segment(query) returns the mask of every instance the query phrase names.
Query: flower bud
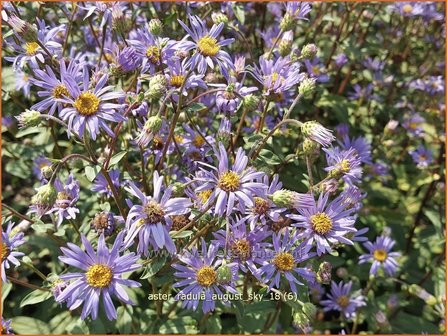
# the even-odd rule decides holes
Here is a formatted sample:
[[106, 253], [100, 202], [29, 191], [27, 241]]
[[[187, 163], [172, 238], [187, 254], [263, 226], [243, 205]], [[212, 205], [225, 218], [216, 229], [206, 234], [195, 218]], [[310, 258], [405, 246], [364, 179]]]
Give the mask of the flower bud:
[[301, 57], [305, 59], [312, 59], [317, 55], [318, 51], [318, 47], [314, 44], [308, 44], [304, 46], [301, 51]]
[[326, 262], [322, 262], [319, 267], [316, 278], [319, 283], [324, 284], [329, 284], [331, 280], [331, 276], [332, 266], [330, 263], [325, 261]]
[[58, 192], [56, 190], [54, 186], [48, 183], [48, 184], [42, 186], [37, 189], [37, 193], [32, 197], [31, 202], [36, 208], [36, 213], [39, 218], [43, 216], [46, 212], [52, 208], [56, 200]]
[[189, 215], [173, 215], [172, 218], [172, 225], [170, 231], [178, 231], [180, 230], [187, 225], [191, 223], [191, 220], [189, 219]]
[[286, 189], [282, 189], [275, 192], [267, 197], [274, 202], [278, 207], [296, 208], [311, 207], [314, 203], [313, 197], [309, 194], [303, 194], [292, 191]]
[[8, 22], [16, 33], [20, 36], [27, 42], [32, 43], [36, 43], [37, 45], [36, 41], [38, 40], [37, 31], [36, 27], [28, 22], [24, 21], [16, 16], [15, 15], [11, 15], [11, 16], [8, 20]]
[[105, 211], [96, 214], [90, 225], [93, 230], [99, 235], [104, 234], [105, 237], [112, 235], [116, 227], [115, 218], [114, 219], [114, 214], [110, 212]]
[[155, 35], [160, 35], [163, 31], [163, 25], [161, 21], [157, 18], [154, 18], [150, 20], [148, 24], [148, 28], [149, 32]]
[[213, 23], [219, 25], [217, 24], [224, 23], [224, 24], [228, 23], [228, 18], [224, 13], [220, 12], [214, 12], [211, 14], [211, 18], [213, 22]]
[[430, 305], [431, 306], [435, 305], [437, 303], [437, 299], [423, 288], [420, 286], [416, 284], [412, 284], [408, 289], [409, 293], [413, 295], [418, 297], [426, 302], [426, 304]]
[[221, 265], [217, 270], [217, 277], [219, 284], [228, 284], [232, 279], [233, 274], [231, 268], [228, 266], [227, 265], [225, 260], [223, 260]]
[[185, 188], [185, 184], [180, 182], [175, 182], [173, 185], [172, 192], [175, 197], [179, 197], [183, 195], [186, 187]]
[[302, 306], [302, 310], [307, 317], [311, 320], [315, 319], [317, 311], [317, 307], [313, 304], [309, 302], [307, 302]]
[[216, 135], [216, 140], [217, 142], [221, 142], [226, 148], [231, 138], [231, 125], [230, 121], [226, 118], [223, 118], [221, 122], [219, 129]]
[[333, 193], [337, 191], [339, 185], [339, 181], [333, 178], [323, 181], [319, 189], [321, 190], [321, 192]]
[[298, 88], [298, 92], [305, 98], [307, 98], [315, 91], [316, 83], [316, 79], [314, 78], [305, 78], [300, 84]]
[[319, 156], [321, 146], [316, 142], [312, 140], [306, 138], [303, 143], [303, 151], [305, 155], [311, 158], [315, 158]]
[[310, 333], [312, 329], [311, 325], [310, 320], [307, 315], [302, 312], [296, 312], [293, 316], [293, 320], [292, 322], [295, 327], [300, 329], [305, 333]]
[[279, 45], [279, 50], [280, 56], [285, 57], [289, 55], [292, 49], [293, 39], [293, 32], [291, 31], [287, 31], [289, 32], [284, 33], [283, 37], [280, 42]]
[[114, 6], [112, 10], [112, 29], [119, 33], [123, 35], [127, 34], [130, 28], [130, 23], [128, 19], [125, 15], [120, 6]]
[[41, 118], [40, 117], [41, 113], [39, 111], [26, 109], [25, 112], [23, 112], [18, 116], [16, 118], [18, 121], [21, 128], [37, 126], [41, 122]]
[[323, 146], [327, 146], [331, 144], [331, 142], [335, 140], [335, 138], [332, 134], [332, 132], [324, 127], [319, 123], [315, 121], [309, 121], [302, 124], [301, 129], [304, 136], [312, 140], [317, 142]]
[[41, 173], [44, 178], [48, 180], [50, 179], [53, 173], [53, 171], [52, 166], [43, 166], [41, 169]]
[[145, 98], [149, 99], [150, 100], [155, 100], [159, 99], [165, 94], [167, 87], [167, 81], [164, 75], [156, 75], [152, 77], [151, 77], [149, 81], [149, 90], [145, 92]]
[[284, 31], [288, 31], [294, 28], [295, 21], [290, 13], [286, 13], [282, 19], [280, 23], [280, 29], [282, 29]]
[[260, 102], [259, 97], [256, 96], [252, 94], [248, 94], [250, 95], [245, 96], [243, 101], [243, 105], [247, 112], [251, 112], [255, 111], [258, 107]]
[[154, 133], [158, 133], [162, 126], [162, 119], [157, 115], [155, 116], [153, 116], [149, 117], [144, 126], [145, 129]]

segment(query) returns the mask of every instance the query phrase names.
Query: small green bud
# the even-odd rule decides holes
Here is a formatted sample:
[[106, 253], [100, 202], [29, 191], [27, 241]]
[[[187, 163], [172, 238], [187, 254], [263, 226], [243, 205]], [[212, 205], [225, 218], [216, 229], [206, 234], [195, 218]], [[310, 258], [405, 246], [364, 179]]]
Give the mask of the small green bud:
[[40, 117], [41, 113], [39, 111], [33, 110], [29, 110], [27, 109], [18, 116], [15, 118], [19, 121], [19, 126], [24, 128], [29, 127], [37, 126], [41, 122], [41, 118]]
[[301, 51], [301, 57], [305, 59], [312, 59], [317, 55], [318, 51], [318, 47], [314, 44], [308, 44], [304, 46]]
[[280, 207], [291, 207], [292, 205], [292, 196], [293, 192], [289, 190], [285, 189], [281, 189], [276, 191], [270, 196], [269, 197], [273, 202], [276, 205]]
[[305, 155], [311, 158], [319, 157], [317, 156], [319, 155], [321, 146], [316, 142], [310, 139], [306, 138], [303, 143], [303, 151]]
[[293, 316], [293, 320], [292, 322], [294, 326], [302, 330], [307, 330], [310, 326], [310, 320], [308, 316], [302, 312], [296, 312]]
[[256, 110], [258, 108], [260, 100], [259, 97], [256, 96], [252, 94], [248, 94], [250, 95], [245, 96], [243, 101], [243, 105], [247, 112], [252, 112]]
[[292, 16], [288, 13], [286, 13], [280, 23], [280, 29], [282, 29], [284, 31], [288, 31], [292, 29], [294, 27], [295, 21]]
[[53, 173], [53, 171], [52, 166], [45, 166], [41, 168], [41, 173], [44, 178], [48, 180], [50, 179]]
[[157, 115], [155, 116], [153, 116], [149, 117], [144, 126], [145, 130], [148, 131], [149, 131], [155, 134], [158, 133], [162, 126], [162, 119]]
[[112, 29], [119, 33], [123, 35], [128, 33], [131, 27], [131, 24], [129, 20], [124, 13], [120, 7], [114, 7], [112, 10]]
[[179, 182], [175, 182], [173, 185], [172, 191], [174, 196], [177, 197], [179, 197], [183, 195], [186, 187], [185, 188], [185, 184]]
[[226, 262], [224, 259], [221, 265], [217, 270], [217, 274], [218, 282], [221, 284], [225, 284], [229, 283], [232, 279], [233, 274], [231, 268], [227, 266]]
[[163, 31], [163, 25], [161, 21], [157, 18], [153, 18], [155, 19], [151, 19], [148, 24], [148, 31], [155, 35], [160, 35]]
[[225, 24], [228, 23], [228, 18], [224, 13], [218, 12], [214, 12], [211, 14], [211, 18], [214, 24], [218, 24], [223, 23]]
[[292, 42], [288, 40], [282, 40], [279, 44], [279, 48], [278, 46], [280, 56], [285, 57], [289, 55], [292, 49]]
[[52, 208], [57, 198], [58, 193], [53, 185], [49, 183], [42, 186], [37, 189], [37, 193], [31, 198], [31, 203], [36, 206], [37, 213], [38, 217], [43, 216], [46, 212]]
[[319, 267], [316, 278], [319, 283], [324, 284], [329, 284], [331, 281], [331, 277], [332, 265], [328, 262], [324, 261], [326, 262], [322, 262]]
[[305, 78], [300, 84], [298, 88], [298, 92], [305, 98], [309, 98], [311, 94], [315, 91], [316, 85], [316, 79], [314, 78]]
[[312, 320], [316, 317], [317, 309], [317, 307], [313, 304], [309, 302], [307, 302], [302, 306], [302, 310], [307, 317]]
[[149, 89], [145, 94], [145, 98], [149, 99], [150, 100], [155, 100], [159, 99], [165, 94], [167, 87], [167, 82], [166, 78], [162, 75], [156, 75], [152, 77], [151, 77], [149, 81]]

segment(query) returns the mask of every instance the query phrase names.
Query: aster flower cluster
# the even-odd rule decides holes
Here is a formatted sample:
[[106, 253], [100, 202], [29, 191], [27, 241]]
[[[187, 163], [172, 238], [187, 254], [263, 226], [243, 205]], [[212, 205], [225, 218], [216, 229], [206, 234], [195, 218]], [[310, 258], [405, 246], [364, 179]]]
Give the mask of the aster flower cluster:
[[[16, 285], [34, 289], [20, 304], [6, 303], [15, 312], [27, 305], [44, 304], [54, 316], [48, 324], [36, 313], [44, 332], [125, 333], [214, 333], [218, 332], [243, 333], [318, 333], [349, 328], [348, 333], [384, 331], [398, 309], [391, 303], [384, 314], [384, 297], [375, 303], [376, 296], [394, 283], [431, 305], [444, 303], [440, 299], [411, 285], [419, 281], [409, 279], [405, 269], [420, 233], [431, 221], [440, 233], [438, 212], [427, 207], [436, 190], [441, 190], [442, 154], [435, 163], [435, 151], [442, 152], [445, 145], [429, 122], [444, 105], [435, 101], [446, 90], [439, 67], [419, 59], [396, 67], [398, 57], [409, 57], [413, 45], [404, 45], [404, 56], [391, 51], [385, 54], [370, 45], [374, 39], [382, 44], [404, 40], [402, 36], [420, 33], [412, 19], [434, 26], [423, 30], [425, 40], [442, 28], [444, 17], [436, 4], [375, 4], [377, 14], [362, 6], [299, 2], [273, 3], [136, 3], [116, 2], [40, 4], [5, 3], [2, 10], [6, 73], [17, 79], [14, 88], [6, 81], [6, 110], [16, 118], [3, 120], [7, 177], [2, 238], [2, 281], [16, 294]], [[2, 331], [27, 333], [18, 316], [2, 320]], [[405, 69], [420, 63], [420, 76], [404, 75]], [[318, 37], [330, 34], [344, 41], [331, 45]], [[418, 169], [404, 170], [409, 153]], [[426, 174], [414, 185], [408, 174]], [[365, 27], [374, 27], [378, 35], [373, 38]], [[438, 241], [429, 253], [440, 254]], [[424, 97], [414, 100], [403, 91]], [[375, 320], [366, 313], [378, 309]], [[74, 327], [61, 325], [65, 317]], [[414, 203], [425, 192], [420, 205]], [[392, 20], [405, 23], [404, 29]], [[26, 111], [16, 114], [17, 106]]]

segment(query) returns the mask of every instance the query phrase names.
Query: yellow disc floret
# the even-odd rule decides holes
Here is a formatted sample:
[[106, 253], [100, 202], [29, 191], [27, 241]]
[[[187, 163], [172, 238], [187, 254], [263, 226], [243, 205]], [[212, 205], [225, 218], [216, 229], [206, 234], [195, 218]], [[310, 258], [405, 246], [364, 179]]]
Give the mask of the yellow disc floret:
[[402, 8], [403, 12], [406, 14], [410, 14], [413, 10], [413, 6], [410, 4], [405, 4]]
[[386, 260], [387, 256], [387, 252], [385, 250], [381, 249], [378, 249], [373, 252], [373, 256], [376, 261], [382, 262]]
[[250, 257], [251, 253], [251, 246], [249, 242], [245, 239], [236, 239], [231, 246], [231, 251], [238, 257], [242, 260], [246, 260]]
[[160, 62], [160, 49], [156, 46], [149, 46], [146, 50], [146, 55], [150, 62], [154, 64], [156, 64]]
[[89, 267], [86, 273], [86, 280], [89, 285], [96, 288], [102, 288], [106, 287], [110, 285], [113, 277], [113, 273], [110, 267], [106, 265], [102, 264], [96, 264]]
[[240, 183], [240, 178], [238, 174], [235, 172], [230, 170], [225, 172], [220, 176], [218, 183], [218, 187], [223, 190], [229, 192], [233, 192], [239, 189]]
[[220, 48], [220, 47], [217, 43], [216, 39], [207, 35], [206, 35], [199, 40], [197, 44], [198, 45], [198, 49], [201, 54], [205, 56], [214, 56], [219, 52]]
[[32, 56], [35, 55], [39, 47], [38, 43], [34, 42], [28, 42], [30, 43], [26, 43], [24, 48], [25, 48], [26, 53], [28, 56]]
[[349, 305], [350, 300], [349, 299], [346, 295], [343, 295], [339, 296], [336, 300], [337, 303], [340, 307], [345, 308]]
[[181, 75], [173, 75], [175, 76], [171, 76], [170, 81], [170, 85], [176, 87], [180, 88], [183, 84], [185, 79], [185, 76]]
[[332, 229], [333, 225], [331, 218], [325, 213], [320, 213], [320, 212], [316, 214], [311, 216], [310, 218], [313, 229], [317, 234], [322, 235], [326, 234]]
[[0, 253], [1, 257], [1, 261], [7, 260], [5, 259], [9, 256], [10, 252], [10, 248], [3, 242], [1, 245], [1, 249]]
[[90, 92], [84, 92], [77, 97], [74, 103], [74, 106], [78, 112], [80, 114], [84, 116], [89, 116], [93, 115], [97, 113], [99, 109], [100, 101], [98, 97], [94, 94]]
[[217, 272], [212, 268], [208, 266], [205, 266], [198, 270], [197, 275], [197, 282], [202, 286], [208, 287], [216, 283], [217, 281]]
[[56, 98], [61, 98], [64, 96], [69, 96], [69, 92], [65, 85], [61, 84], [57, 86], [53, 89], [53, 97]]
[[278, 269], [281, 271], [290, 271], [295, 267], [295, 263], [293, 255], [287, 252], [282, 252], [277, 254], [274, 258], [272, 262], [276, 267]]

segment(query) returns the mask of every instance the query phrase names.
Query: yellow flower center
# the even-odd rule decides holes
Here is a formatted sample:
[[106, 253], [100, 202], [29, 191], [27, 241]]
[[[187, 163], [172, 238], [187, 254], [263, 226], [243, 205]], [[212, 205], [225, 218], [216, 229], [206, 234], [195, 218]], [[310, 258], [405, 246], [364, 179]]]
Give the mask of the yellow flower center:
[[30, 42], [25, 44], [25, 49], [26, 53], [28, 56], [32, 56], [35, 55], [39, 47], [38, 43], [34, 42]]
[[405, 14], [410, 14], [413, 10], [413, 6], [409, 4], [407, 4], [403, 6], [402, 9]]
[[333, 225], [331, 218], [325, 213], [318, 213], [316, 214], [311, 216], [310, 218], [312, 225], [313, 229], [317, 234], [322, 235], [326, 234], [332, 229]]
[[386, 260], [387, 256], [387, 252], [385, 250], [381, 249], [378, 249], [374, 251], [373, 255], [374, 259], [380, 262], [382, 262]]
[[280, 73], [274, 72], [274, 73], [273, 72], [271, 76], [272, 78], [272, 82], [273, 82], [272, 84], [276, 82], [279, 78], [280, 82], [283, 82], [284, 81], [284, 77], [279, 74]]
[[245, 239], [237, 239], [239, 240], [235, 240], [231, 247], [232, 252], [238, 257], [242, 260], [246, 260], [250, 257], [251, 253], [251, 247], [249, 242]]
[[220, 48], [220, 47], [217, 43], [216, 39], [207, 35], [203, 37], [198, 41], [198, 49], [201, 54], [205, 56], [214, 56], [219, 52]]
[[269, 201], [259, 197], [254, 197], [254, 203], [253, 212], [258, 215], [260, 215], [264, 214], [269, 210], [270, 206]]
[[69, 92], [65, 85], [61, 84], [57, 86], [53, 89], [53, 97], [56, 98], [61, 98], [64, 96], [69, 96]]
[[282, 252], [277, 254], [274, 258], [272, 262], [276, 267], [278, 269], [281, 271], [289, 271], [293, 269], [295, 265], [295, 263], [293, 255], [289, 253], [285, 252]]
[[158, 136], [154, 136], [152, 144], [152, 149], [155, 150], [159, 150], [163, 149], [164, 145], [163, 139], [162, 138]]
[[196, 136], [192, 142], [192, 144], [196, 147], [201, 147], [205, 144], [205, 140], [202, 136], [198, 135], [199, 136]]
[[417, 129], [417, 128], [419, 125], [419, 123], [415, 122], [410, 122], [409, 127], [409, 128], [413, 130]]
[[315, 75], [319, 75], [320, 74], [320, 70], [319, 70], [318, 66], [314, 66], [312, 67], [312, 71]]
[[235, 172], [230, 170], [225, 172], [220, 176], [218, 183], [219, 188], [225, 191], [229, 192], [233, 192], [239, 189], [240, 184], [240, 180], [239, 175]]
[[344, 160], [343, 159], [339, 165], [340, 170], [343, 172], [349, 172], [350, 168], [350, 164], [349, 160], [345, 160], [347, 159]]
[[337, 304], [343, 308], [345, 308], [349, 305], [349, 301], [350, 301], [348, 297], [345, 295], [343, 295], [339, 297], [336, 300]]
[[180, 135], [174, 135], [175, 141], [178, 143], [182, 144], [184, 140], [184, 138]]
[[90, 116], [96, 114], [99, 108], [100, 102], [99, 98], [94, 94], [90, 92], [87, 92], [80, 94], [78, 98], [77, 97], [74, 103], [74, 106], [78, 112], [79, 113], [84, 116]]
[[2, 243], [1, 246], [0, 257], [1, 255], [1, 261], [7, 260], [6, 259], [9, 255], [10, 254], [10, 250], [8, 246], [4, 243]]
[[170, 82], [171, 86], [178, 87], [178, 88], [182, 86], [184, 82], [185, 78], [185, 76], [181, 75], [174, 75], [176, 76], [171, 76]]
[[96, 264], [89, 267], [86, 273], [86, 280], [89, 285], [96, 288], [101, 288], [109, 286], [111, 284], [113, 273], [110, 267], [106, 265], [102, 264]]
[[210, 197], [212, 193], [212, 190], [208, 189], [210, 190], [206, 190], [199, 192], [196, 194], [202, 204], [205, 204], [208, 200]]
[[109, 218], [106, 213], [100, 213], [96, 214], [92, 222], [93, 227], [98, 230], [103, 230], [107, 228], [109, 224]]
[[146, 51], [146, 55], [149, 60], [151, 63], [155, 64], [159, 63], [160, 59], [160, 49], [156, 46], [149, 46]]
[[197, 282], [202, 286], [208, 287], [216, 283], [217, 281], [217, 272], [212, 268], [208, 266], [203, 266], [197, 273]]
[[156, 224], [160, 222], [164, 225], [164, 216], [165, 214], [160, 204], [155, 201], [151, 201], [145, 205], [144, 208], [144, 212], [146, 213], [147, 217], [147, 222], [150, 224]]

